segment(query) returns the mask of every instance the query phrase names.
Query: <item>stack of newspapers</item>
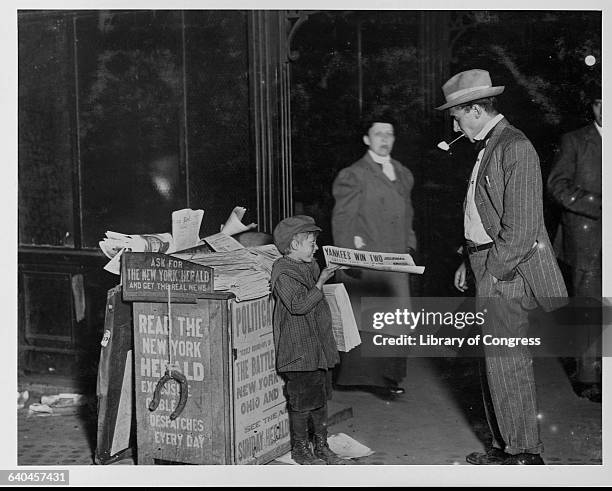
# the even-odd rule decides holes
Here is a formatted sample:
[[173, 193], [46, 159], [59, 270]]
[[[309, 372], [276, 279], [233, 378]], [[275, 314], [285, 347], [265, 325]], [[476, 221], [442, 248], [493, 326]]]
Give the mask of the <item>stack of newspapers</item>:
[[346, 352], [361, 344], [361, 340], [353, 312], [347, 292], [343, 283], [336, 284], [327, 284], [323, 285], [323, 293], [330, 307], [332, 318], [332, 328], [334, 337], [339, 351]]
[[273, 244], [254, 247], [249, 248], [249, 251], [256, 255], [256, 259], [262, 268], [271, 276], [272, 267], [273, 263], [277, 259], [281, 257], [281, 255], [277, 248], [274, 244]]
[[[262, 247], [244, 248], [221, 252], [186, 252], [171, 254], [174, 256], [194, 263], [208, 266], [214, 268], [214, 279], [215, 291], [223, 291], [233, 293], [238, 301], [250, 300], [268, 295], [270, 291], [270, 273], [274, 255], [269, 246], [260, 246]], [[277, 250], [276, 256], [281, 257]]]
[[272, 264], [281, 255], [274, 245], [246, 248], [231, 236], [257, 227], [255, 222], [245, 226], [242, 222], [246, 209], [242, 207], [235, 207], [225, 224], [221, 226], [221, 232], [199, 239], [199, 232], [204, 214], [203, 210], [182, 209], [172, 213], [172, 233], [166, 233], [131, 235], [108, 231], [105, 238], [99, 244], [101, 249], [110, 260], [104, 269], [119, 276], [121, 256], [125, 250], [136, 252], [154, 252], [171, 255], [175, 257], [213, 268], [215, 291], [232, 292], [238, 301], [251, 300], [270, 294], [270, 279]]

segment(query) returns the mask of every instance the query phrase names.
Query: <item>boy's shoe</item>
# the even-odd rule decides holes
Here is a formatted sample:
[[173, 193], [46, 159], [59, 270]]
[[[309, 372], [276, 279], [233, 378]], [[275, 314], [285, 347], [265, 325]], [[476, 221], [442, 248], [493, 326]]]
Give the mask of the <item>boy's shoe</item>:
[[314, 456], [322, 460], [329, 465], [344, 465], [349, 464], [347, 460], [343, 459], [336, 454], [329, 448], [326, 435], [314, 434]]
[[310, 447], [308, 441], [302, 440], [296, 440], [291, 450], [291, 456], [293, 460], [297, 463], [301, 465], [326, 465], [325, 461], [317, 457], [311, 452]]

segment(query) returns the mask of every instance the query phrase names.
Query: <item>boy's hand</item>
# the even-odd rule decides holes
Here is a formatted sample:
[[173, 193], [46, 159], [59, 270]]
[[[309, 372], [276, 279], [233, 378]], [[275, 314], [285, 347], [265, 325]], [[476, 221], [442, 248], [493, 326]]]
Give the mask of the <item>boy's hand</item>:
[[328, 281], [334, 274], [336, 270], [340, 269], [341, 265], [331, 265], [324, 268], [321, 272], [318, 280], [315, 286], [321, 290], [324, 283]]

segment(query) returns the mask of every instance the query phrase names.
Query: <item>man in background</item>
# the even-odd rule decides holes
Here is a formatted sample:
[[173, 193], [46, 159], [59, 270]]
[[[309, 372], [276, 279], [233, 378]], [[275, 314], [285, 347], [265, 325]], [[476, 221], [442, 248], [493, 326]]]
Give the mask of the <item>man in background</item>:
[[[589, 100], [594, 121], [586, 126], [563, 135], [561, 141], [561, 150], [548, 179], [548, 189], [553, 198], [563, 208], [561, 220], [554, 243], [558, 258], [565, 265], [572, 296], [578, 298], [574, 318], [577, 346], [576, 368], [574, 378], [574, 388], [577, 394], [594, 402], [601, 402], [601, 316], [597, 313], [601, 306], [602, 286], [602, 109], [601, 87], [597, 86], [591, 90]], [[590, 318], [583, 313], [591, 313]]]

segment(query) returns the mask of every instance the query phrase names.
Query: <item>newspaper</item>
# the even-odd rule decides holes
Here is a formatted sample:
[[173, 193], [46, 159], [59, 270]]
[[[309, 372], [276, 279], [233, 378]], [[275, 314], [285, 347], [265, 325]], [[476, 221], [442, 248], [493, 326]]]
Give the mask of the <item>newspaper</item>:
[[106, 238], [99, 242], [99, 245], [104, 254], [111, 259], [105, 266], [104, 269], [116, 275], [120, 275], [120, 258], [124, 250], [128, 249], [134, 252], [157, 252], [166, 254], [170, 254], [176, 250], [175, 244], [171, 233], [154, 234], [128, 235], [116, 232], [106, 231]]
[[199, 243], [199, 233], [204, 213], [202, 209], [197, 210], [187, 209], [182, 209], [172, 212], [172, 236], [175, 247], [175, 251], [181, 251], [193, 247]]
[[348, 294], [343, 283], [336, 284], [324, 284], [322, 291], [329, 305], [332, 317], [332, 331], [339, 351], [346, 352], [361, 344], [361, 340]]
[[214, 283], [215, 291], [226, 291], [234, 293], [238, 302], [262, 297], [270, 294], [270, 272], [273, 259], [268, 250], [259, 253], [251, 249], [242, 248], [236, 250], [221, 252], [213, 252], [187, 251], [174, 253], [173, 256], [195, 263], [212, 267], [214, 271]]
[[229, 235], [228, 235], [223, 232], [220, 232], [204, 238], [203, 241], [207, 243], [215, 252], [227, 252], [242, 249], [245, 247], [235, 239]]
[[376, 252], [342, 248], [331, 246], [323, 246], [323, 250], [326, 262], [329, 265], [334, 264], [354, 268], [364, 268], [382, 271], [398, 272], [420, 274], [424, 272], [425, 266], [416, 266], [413, 259], [410, 254], [403, 254]]
[[228, 235], [234, 235], [253, 229], [257, 227], [257, 223], [251, 223], [248, 225], [243, 225], [242, 220], [246, 211], [246, 208], [238, 206], [236, 206], [232, 211], [226, 222], [221, 227], [220, 231]]
[[199, 233], [204, 213], [202, 209], [194, 210], [187, 208], [172, 212], [172, 233], [162, 233], [131, 235], [110, 231], [106, 231], [106, 238], [99, 242], [99, 247], [110, 260], [103, 269], [120, 276], [120, 262], [123, 251], [128, 250], [135, 252], [157, 252], [168, 254], [189, 250], [199, 246], [208, 245], [215, 251], [232, 251], [243, 248], [241, 244], [230, 236], [256, 227], [255, 222], [245, 226], [241, 221], [247, 208], [236, 206], [230, 214], [225, 224], [221, 226], [223, 233], [215, 234], [204, 239], [199, 239]]
[[275, 261], [282, 256], [274, 244], [269, 244], [267, 245], [248, 247], [248, 250], [255, 255], [257, 261], [264, 271], [266, 271], [271, 276], [272, 266]]
[[155, 234], [129, 235], [110, 231], [106, 231], [106, 238], [99, 242], [99, 246], [106, 256], [110, 259], [114, 258], [122, 249], [129, 248], [136, 252], [160, 252], [165, 253], [170, 252], [174, 252], [174, 242], [170, 233]]

